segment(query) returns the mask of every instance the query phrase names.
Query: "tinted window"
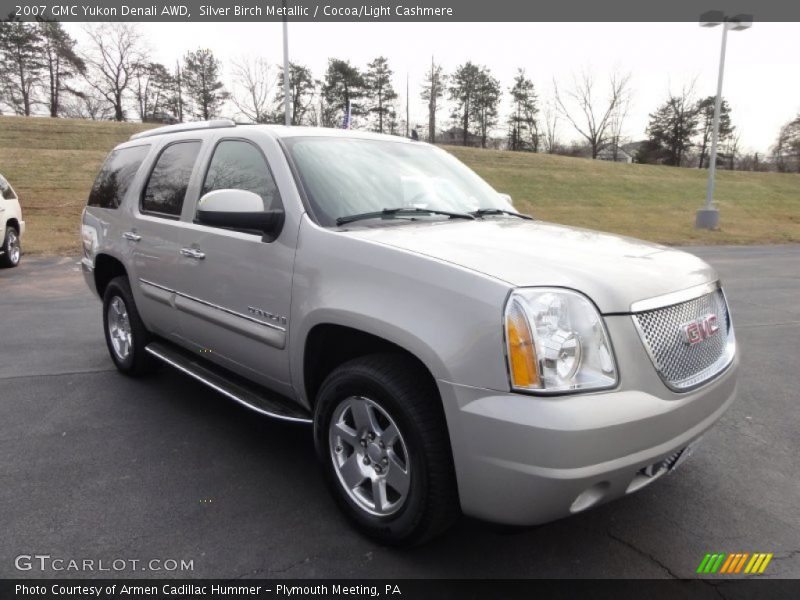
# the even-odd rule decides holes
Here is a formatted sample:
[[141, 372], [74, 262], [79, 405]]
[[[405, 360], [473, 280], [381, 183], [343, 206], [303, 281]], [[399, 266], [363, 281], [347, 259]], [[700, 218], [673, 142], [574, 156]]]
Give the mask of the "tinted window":
[[164, 149], [159, 157], [147, 183], [142, 200], [142, 207], [143, 211], [175, 216], [180, 215], [184, 199], [195, 162], [201, 145], [199, 141], [175, 143]]
[[105, 161], [95, 181], [90, 194], [88, 204], [92, 206], [107, 208], [116, 208], [120, 206], [142, 162], [149, 151], [150, 146], [145, 145], [114, 150]]
[[265, 211], [280, 206], [278, 191], [267, 162], [260, 151], [253, 145], [245, 141], [228, 140], [218, 144], [212, 157], [202, 190], [202, 194], [219, 189], [240, 189], [250, 191], [259, 195], [263, 199]]

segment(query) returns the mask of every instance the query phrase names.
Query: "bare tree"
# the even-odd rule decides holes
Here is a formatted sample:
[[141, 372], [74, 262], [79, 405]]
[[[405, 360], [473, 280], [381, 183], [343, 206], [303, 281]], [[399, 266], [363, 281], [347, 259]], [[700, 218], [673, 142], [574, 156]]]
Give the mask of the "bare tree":
[[631, 102], [630, 94], [626, 94], [624, 98], [620, 101], [611, 116], [609, 124], [610, 136], [610, 144], [613, 160], [617, 162], [620, 148], [622, 142], [622, 132], [624, 127], [624, 123], [629, 114]]
[[112, 118], [113, 114], [113, 109], [104, 96], [92, 88], [87, 85], [85, 89], [71, 89], [71, 95], [65, 98], [61, 105], [60, 111], [63, 116], [69, 118], [99, 120], [108, 120]]
[[272, 103], [270, 99], [275, 79], [271, 65], [263, 58], [242, 57], [238, 60], [232, 62], [234, 89], [231, 99], [236, 108], [249, 120], [256, 123], [268, 123], [272, 108]]
[[133, 82], [137, 66], [147, 61], [140, 34], [135, 24], [126, 22], [116, 22], [114, 23], [103, 23], [93, 27], [86, 27], [91, 46], [84, 59], [87, 66], [86, 79], [90, 86], [100, 93], [113, 108], [114, 120], [125, 121], [125, 106], [128, 92]]
[[626, 102], [630, 94], [629, 90], [630, 74], [611, 73], [606, 98], [600, 99], [595, 89], [595, 81], [593, 76], [588, 70], [584, 70], [579, 77], [573, 77], [573, 85], [563, 97], [554, 80], [554, 95], [559, 112], [570, 122], [575, 129], [586, 141], [591, 150], [592, 158], [596, 158], [599, 152], [608, 146], [612, 137], [611, 126], [612, 117], [622, 104]]
[[548, 101], [545, 105], [542, 114], [542, 120], [544, 127], [542, 137], [545, 151], [551, 154], [555, 153], [558, 144], [557, 129], [559, 112], [553, 101]]

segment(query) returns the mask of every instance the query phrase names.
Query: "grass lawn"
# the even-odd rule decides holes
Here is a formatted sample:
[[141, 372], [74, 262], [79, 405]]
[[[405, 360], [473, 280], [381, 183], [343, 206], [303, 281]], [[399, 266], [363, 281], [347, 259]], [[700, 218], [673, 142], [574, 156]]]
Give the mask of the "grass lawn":
[[[645, 165], [630, 165], [546, 155], [449, 147], [451, 151], [499, 190], [511, 194], [518, 209], [545, 220], [615, 232], [669, 244], [743, 244], [800, 242], [800, 174], [718, 172], [716, 197], [721, 213], [720, 231], [697, 231], [693, 228], [694, 214], [705, 198], [706, 171]], [[79, 216], [101, 163], [111, 147], [148, 126], [140, 124], [41, 118], [0, 117], [0, 171], [12, 184], [20, 196], [28, 229], [23, 248], [30, 254], [79, 254]]]

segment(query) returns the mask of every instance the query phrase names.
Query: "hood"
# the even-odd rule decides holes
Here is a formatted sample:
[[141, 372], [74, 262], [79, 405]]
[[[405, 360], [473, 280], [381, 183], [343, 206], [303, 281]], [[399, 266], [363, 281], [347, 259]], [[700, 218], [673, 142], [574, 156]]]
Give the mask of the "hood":
[[627, 313], [633, 302], [681, 290], [718, 279], [714, 270], [702, 260], [688, 253], [660, 245], [621, 236], [543, 222], [501, 218], [490, 218], [474, 221], [453, 220], [409, 225], [372, 227], [351, 230], [344, 234], [438, 259], [502, 280], [516, 287], [533, 286], [551, 286], [575, 289], [589, 296], [603, 313]]

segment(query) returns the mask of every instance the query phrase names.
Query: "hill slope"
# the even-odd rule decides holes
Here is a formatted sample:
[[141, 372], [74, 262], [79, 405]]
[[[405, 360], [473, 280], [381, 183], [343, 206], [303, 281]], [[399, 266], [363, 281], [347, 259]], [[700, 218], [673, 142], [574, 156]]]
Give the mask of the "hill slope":
[[[694, 212], [705, 199], [706, 171], [645, 165], [630, 165], [546, 155], [450, 147], [451, 151], [499, 190], [511, 194], [518, 209], [542, 219], [621, 233], [665, 243], [763, 243], [800, 242], [800, 175], [719, 171], [716, 197], [722, 214], [721, 231], [699, 232], [693, 229]], [[29, 253], [74, 254], [78, 252], [78, 221], [92, 182], [106, 153], [116, 144], [148, 126], [136, 124], [40, 118], [0, 117], [0, 173], [4, 173], [20, 195], [28, 228], [24, 249]]]

